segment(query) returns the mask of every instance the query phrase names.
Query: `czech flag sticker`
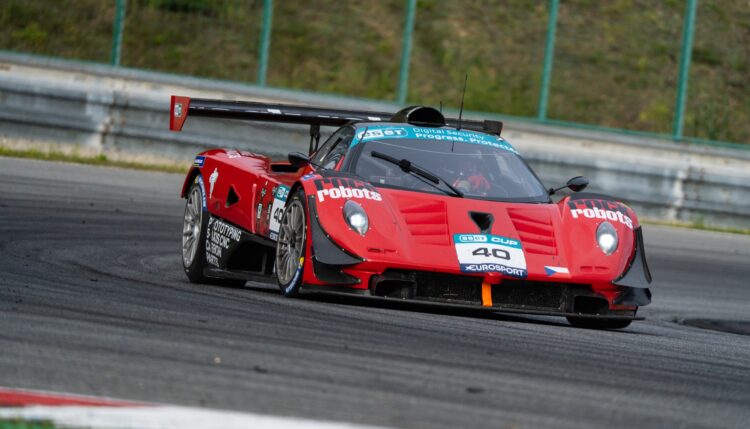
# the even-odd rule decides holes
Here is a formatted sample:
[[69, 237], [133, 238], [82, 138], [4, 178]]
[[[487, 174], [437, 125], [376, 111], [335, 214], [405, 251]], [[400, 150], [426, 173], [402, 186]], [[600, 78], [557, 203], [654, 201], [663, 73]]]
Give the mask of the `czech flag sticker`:
[[551, 277], [553, 276], [568, 277], [570, 273], [569, 272], [568, 268], [564, 267], [549, 266], [545, 266], [544, 268], [547, 275], [547, 276]]

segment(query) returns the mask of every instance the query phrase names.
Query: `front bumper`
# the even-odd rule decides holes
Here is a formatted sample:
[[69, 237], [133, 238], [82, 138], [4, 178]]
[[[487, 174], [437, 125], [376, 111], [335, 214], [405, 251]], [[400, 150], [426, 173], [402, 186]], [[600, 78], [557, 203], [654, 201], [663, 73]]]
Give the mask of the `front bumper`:
[[482, 298], [483, 278], [474, 276], [403, 270], [387, 270], [383, 273], [370, 276], [365, 288], [360, 284], [358, 288], [337, 286], [307, 285], [302, 289], [306, 292], [336, 293], [361, 296], [389, 301], [426, 303], [452, 307], [469, 308], [499, 312], [560, 316], [591, 317], [601, 319], [619, 319], [640, 320], [636, 316], [637, 308], [611, 309], [608, 300], [593, 290], [590, 285], [505, 279], [499, 284], [490, 285], [491, 291], [491, 305], [487, 306], [487, 300]]

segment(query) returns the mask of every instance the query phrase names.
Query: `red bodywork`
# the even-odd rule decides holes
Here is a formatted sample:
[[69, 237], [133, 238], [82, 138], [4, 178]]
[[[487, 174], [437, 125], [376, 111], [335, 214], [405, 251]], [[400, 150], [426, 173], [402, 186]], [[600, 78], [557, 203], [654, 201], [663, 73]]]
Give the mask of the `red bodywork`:
[[[318, 169], [310, 164], [296, 169], [288, 162], [272, 162], [268, 157], [246, 151], [214, 149], [199, 154], [184, 183], [181, 196], [185, 197], [195, 180], [207, 196], [203, 205], [219, 235], [209, 226], [206, 253], [212, 245], [219, 256], [208, 260], [210, 276], [241, 278], [252, 270], [270, 277], [274, 272], [273, 253], [285, 202], [295, 193], [303, 193], [307, 209], [306, 235], [302, 283], [304, 290], [351, 292], [362, 295], [461, 304], [479, 305], [501, 310], [589, 317], [634, 318], [638, 306], [650, 303], [649, 275], [637, 216], [628, 206], [607, 196], [595, 194], [573, 194], [556, 202], [514, 203], [381, 186], [362, 181], [343, 170], [341, 158], [333, 169]], [[436, 121], [435, 126], [454, 132], [462, 128], [433, 109], [414, 107], [404, 109], [395, 115], [292, 106], [172, 97], [170, 128], [179, 132], [189, 111], [194, 115], [310, 125], [311, 149], [313, 136], [319, 138], [319, 127], [357, 123], [365, 129], [358, 136], [360, 144], [369, 128], [387, 121], [405, 123], [399, 130], [407, 134], [411, 115], [421, 123]], [[459, 262], [459, 241], [472, 235], [511, 240], [520, 253], [524, 271], [510, 273], [492, 268], [476, 272]], [[348, 199], [360, 204], [369, 218], [369, 229], [363, 236], [347, 224], [342, 208]], [[620, 241], [612, 255], [605, 255], [597, 242], [597, 228], [607, 220], [614, 228]], [[499, 135], [502, 123], [458, 122], [480, 133]], [[502, 140], [504, 149], [516, 151]], [[478, 214], [491, 221], [484, 224]]]
[[[344, 272], [360, 279], [360, 283], [346, 286], [355, 289], [368, 289], [371, 276], [381, 274], [388, 269], [414, 270], [464, 275], [460, 270], [452, 236], [461, 233], [478, 233], [478, 227], [467, 214], [470, 210], [491, 213], [495, 219], [490, 233], [519, 240], [522, 244], [528, 270], [527, 281], [551, 282], [590, 285], [594, 293], [607, 299], [612, 310], [633, 310], [635, 306], [613, 304], [622, 290], [611, 283], [623, 274], [633, 258], [635, 250], [635, 229], [639, 226], [635, 213], [624, 204], [596, 198], [573, 200], [568, 196], [556, 203], [544, 204], [509, 203], [455, 198], [447, 195], [381, 188], [376, 188], [382, 199], [356, 198], [372, 219], [370, 229], [364, 238], [347, 225], [341, 212], [346, 198], [331, 198], [320, 192], [320, 184], [326, 190], [337, 187], [336, 179], [328, 179], [314, 173], [310, 166], [295, 172], [273, 172], [271, 166], [284, 169], [288, 162], [273, 163], [265, 156], [243, 151], [215, 149], [201, 153], [206, 158], [202, 167], [193, 167], [185, 180], [182, 195], [186, 193], [196, 174], [202, 174], [206, 187], [208, 211], [214, 216], [221, 218], [253, 234], [271, 239], [270, 223], [281, 211], [274, 212], [274, 191], [282, 184], [294, 192], [299, 189], [314, 199], [320, 224], [333, 242], [349, 253], [365, 260], [361, 263], [343, 268]], [[621, 242], [612, 256], [605, 256], [596, 244], [595, 231], [605, 211], [613, 212], [624, 211], [626, 215], [618, 218], [610, 214], [610, 221], [617, 230]], [[305, 264], [303, 284], [325, 287], [326, 283], [316, 277], [311, 264]], [[501, 287], [503, 276], [492, 273], [478, 276]], [[240, 200], [231, 206], [226, 204], [230, 186]], [[218, 178], [210, 192], [210, 174], [218, 171]], [[569, 272], [551, 272], [544, 267], [563, 267]], [[312, 259], [311, 240], [307, 240], [307, 261]], [[308, 235], [311, 223], [307, 219]]]

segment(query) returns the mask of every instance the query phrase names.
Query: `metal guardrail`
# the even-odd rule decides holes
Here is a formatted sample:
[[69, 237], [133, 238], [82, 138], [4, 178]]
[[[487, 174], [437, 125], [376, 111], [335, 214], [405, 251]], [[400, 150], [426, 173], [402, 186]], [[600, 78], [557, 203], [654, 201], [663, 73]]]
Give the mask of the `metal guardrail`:
[[[25, 57], [0, 53], [0, 137], [71, 144], [106, 153], [112, 151], [142, 156], [155, 155], [188, 161], [200, 150], [211, 147], [231, 147], [264, 153], [280, 158], [292, 151], [305, 150], [309, 137], [306, 128], [277, 124], [252, 124], [202, 118], [189, 119], [182, 133], [168, 132], [170, 94], [181, 94], [205, 98], [257, 100], [340, 107], [363, 110], [396, 111], [398, 105], [277, 90], [96, 65]], [[622, 198], [642, 215], [653, 219], [686, 221], [718, 226], [747, 228], [750, 223], [750, 152], [719, 147], [699, 146], [632, 136], [541, 125], [520, 121], [507, 121], [503, 135], [520, 150], [548, 186], [561, 184], [574, 175], [588, 175], [592, 182], [591, 191], [606, 193]]]

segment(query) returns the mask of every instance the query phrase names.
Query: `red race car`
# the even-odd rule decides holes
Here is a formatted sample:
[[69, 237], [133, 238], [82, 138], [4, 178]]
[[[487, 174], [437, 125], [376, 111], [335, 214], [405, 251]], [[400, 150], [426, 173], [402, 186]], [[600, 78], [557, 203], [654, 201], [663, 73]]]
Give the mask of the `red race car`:
[[[391, 300], [411, 300], [511, 312], [565, 316], [574, 326], [609, 329], [626, 327], [636, 318], [638, 307], [650, 303], [650, 273], [646, 262], [641, 229], [632, 208], [604, 194], [578, 193], [588, 185], [588, 179], [576, 176], [560, 189], [546, 189], [517, 151], [500, 136], [502, 122], [448, 119], [431, 107], [408, 107], [394, 114], [259, 103], [196, 99], [172, 96], [170, 129], [180, 131], [188, 115], [299, 124], [310, 126], [309, 154], [290, 153], [287, 162], [273, 162], [266, 156], [239, 150], [214, 149], [199, 153], [187, 175], [181, 194], [186, 200], [182, 245], [184, 270], [191, 282], [243, 284], [246, 280], [276, 279], [283, 295], [292, 297], [303, 291], [346, 293]], [[339, 127], [323, 144], [319, 146], [321, 126]], [[550, 195], [567, 187], [575, 193], [554, 203]]]

